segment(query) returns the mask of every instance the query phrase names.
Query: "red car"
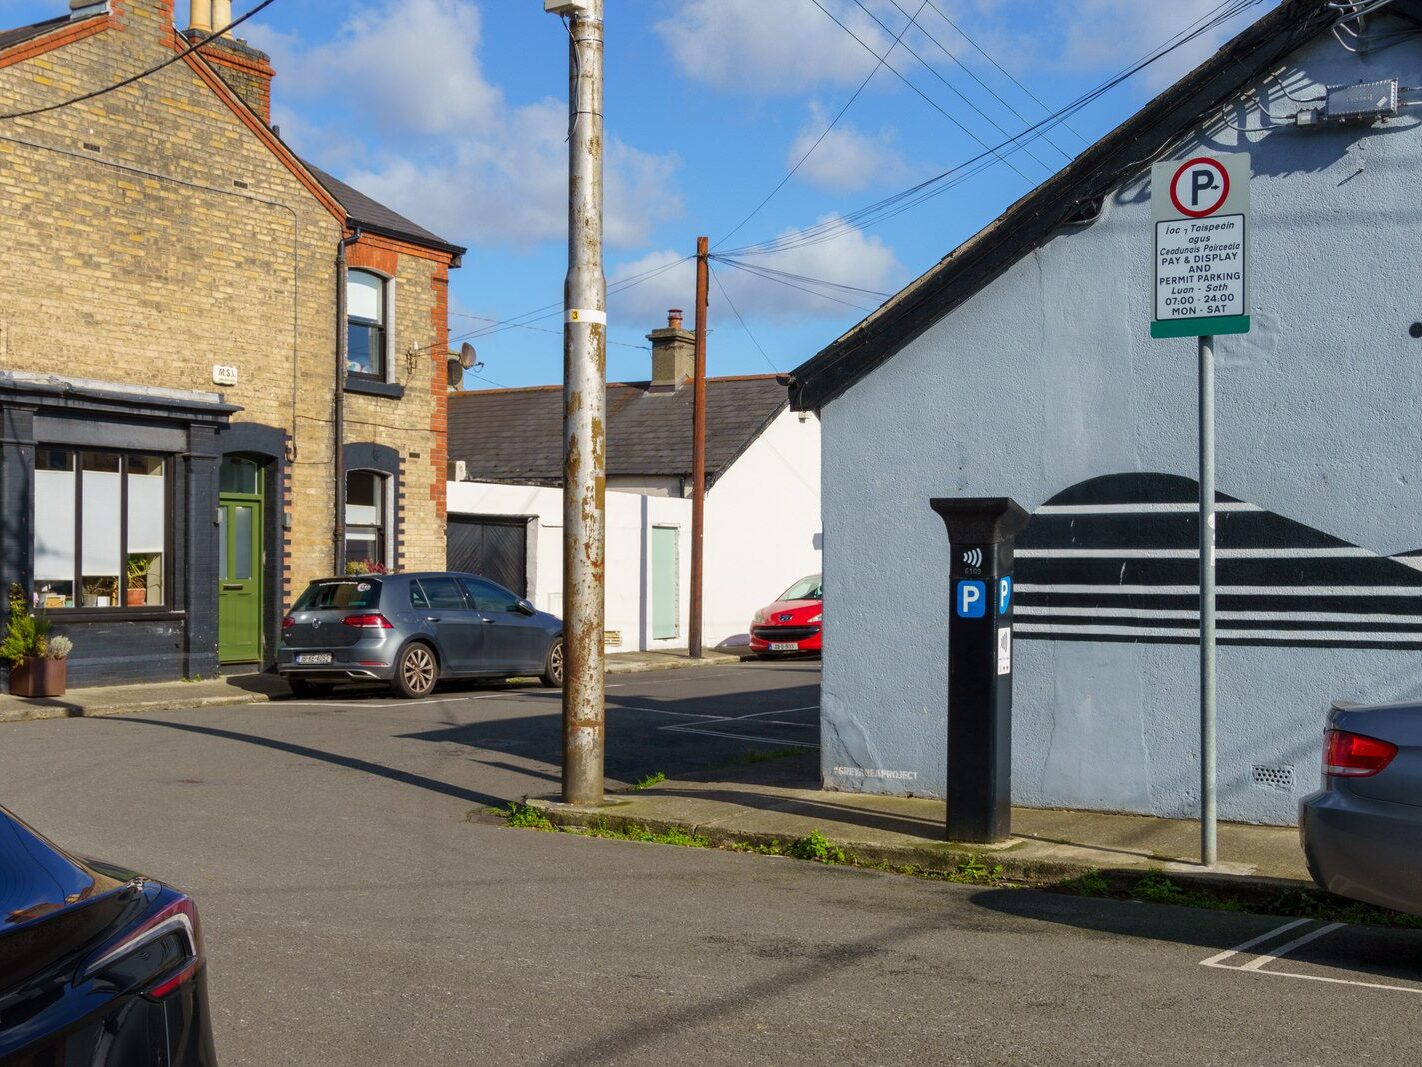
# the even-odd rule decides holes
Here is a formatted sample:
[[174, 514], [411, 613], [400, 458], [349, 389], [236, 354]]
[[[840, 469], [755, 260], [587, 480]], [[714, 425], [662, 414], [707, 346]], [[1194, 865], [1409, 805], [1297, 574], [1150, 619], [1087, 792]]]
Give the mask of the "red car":
[[776, 602], [756, 612], [750, 630], [750, 643], [752, 651], [759, 654], [822, 652], [822, 576], [817, 574], [802, 579], [782, 594]]

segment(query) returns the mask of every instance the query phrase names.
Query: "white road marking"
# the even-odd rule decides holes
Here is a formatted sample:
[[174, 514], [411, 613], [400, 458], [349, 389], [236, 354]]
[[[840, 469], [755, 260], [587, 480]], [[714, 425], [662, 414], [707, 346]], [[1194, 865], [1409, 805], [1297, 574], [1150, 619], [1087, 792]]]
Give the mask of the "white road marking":
[[[1301, 979], [1334, 984], [1338, 984], [1366, 988], [1406, 992], [1414, 994], [1422, 994], [1422, 988], [1387, 984], [1350, 979], [1345, 979], [1283, 971], [1254, 971], [1268, 977]], [[1235, 970], [1244, 970], [1245, 968], [1225, 966], [1218, 969]]]
[[1201, 966], [1217, 966], [1225, 959], [1273, 939], [1279, 935], [1312, 921], [1308, 919], [1297, 919], [1249, 940], [1233, 948], [1220, 953], [1201, 962]]
[[1344, 927], [1344, 923], [1335, 922], [1326, 925], [1301, 936], [1269, 953], [1263, 954], [1247, 964], [1237, 969], [1245, 971], [1257, 972], [1269, 963], [1281, 958], [1308, 943]]
[[714, 721], [721, 721], [724, 717], [699, 713], [688, 713], [663, 709], [639, 707], [620, 706], [609, 710], [647, 713]]

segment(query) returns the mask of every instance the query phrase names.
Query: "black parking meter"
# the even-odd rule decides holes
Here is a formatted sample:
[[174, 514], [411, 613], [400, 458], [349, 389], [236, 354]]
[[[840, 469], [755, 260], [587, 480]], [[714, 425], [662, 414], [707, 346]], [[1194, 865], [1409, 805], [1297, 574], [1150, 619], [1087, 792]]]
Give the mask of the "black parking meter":
[[930, 504], [946, 523], [950, 544], [950, 594], [947, 783], [947, 840], [993, 844], [1010, 837], [1012, 662], [1012, 579], [1014, 538], [1027, 525], [1028, 513], [1010, 498], [936, 498]]

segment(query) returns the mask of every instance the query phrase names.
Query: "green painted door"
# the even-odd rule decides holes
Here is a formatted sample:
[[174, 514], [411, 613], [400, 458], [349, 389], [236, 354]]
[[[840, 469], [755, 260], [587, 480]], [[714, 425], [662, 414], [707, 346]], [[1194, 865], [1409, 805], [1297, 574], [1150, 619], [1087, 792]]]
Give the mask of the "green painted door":
[[[229, 459], [224, 462], [223, 486], [238, 485], [249, 492], [220, 492], [218, 514], [219, 658], [222, 663], [259, 662], [262, 658], [262, 618], [263, 502], [259, 469], [246, 461]], [[236, 463], [251, 469], [228, 469]]]
[[652, 599], [652, 635], [654, 639], [668, 639], [677, 637], [679, 632], [679, 528], [656, 526], [652, 528], [651, 589]]

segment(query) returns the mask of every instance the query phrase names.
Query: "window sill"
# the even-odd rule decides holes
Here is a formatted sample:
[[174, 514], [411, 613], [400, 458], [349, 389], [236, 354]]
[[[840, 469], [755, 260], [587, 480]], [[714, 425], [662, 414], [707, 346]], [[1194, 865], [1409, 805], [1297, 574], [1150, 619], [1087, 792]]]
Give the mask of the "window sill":
[[346, 379], [345, 392], [367, 395], [384, 397], [394, 399], [402, 399], [405, 393], [404, 387], [398, 384], [368, 379], [362, 379], [351, 376]]
[[71, 623], [87, 623], [107, 620], [120, 621], [183, 621], [186, 617], [186, 611], [155, 606], [139, 607], [73, 608], [51, 608], [43, 612], [52, 623], [59, 625]]

